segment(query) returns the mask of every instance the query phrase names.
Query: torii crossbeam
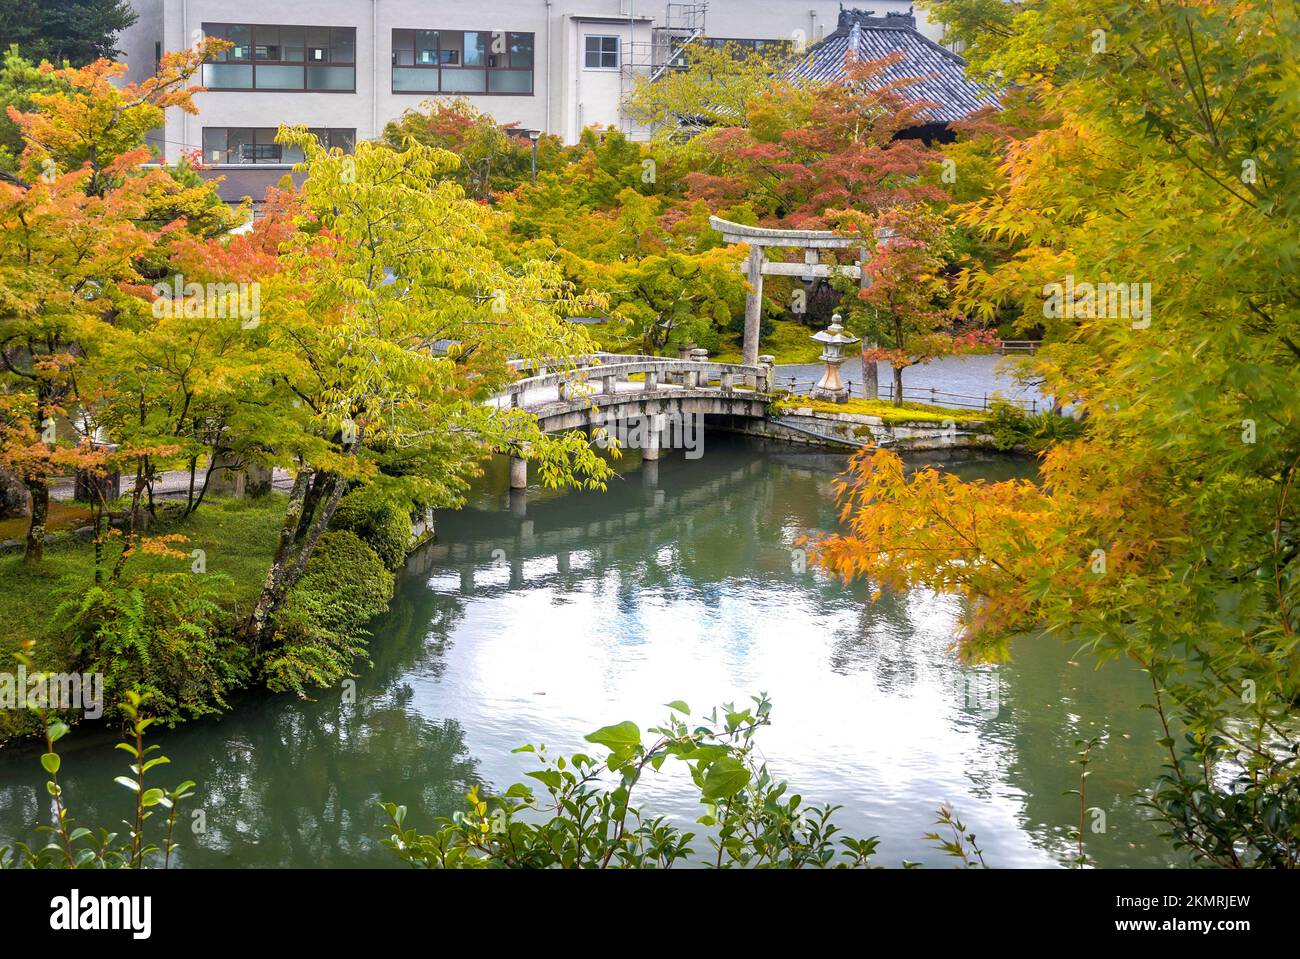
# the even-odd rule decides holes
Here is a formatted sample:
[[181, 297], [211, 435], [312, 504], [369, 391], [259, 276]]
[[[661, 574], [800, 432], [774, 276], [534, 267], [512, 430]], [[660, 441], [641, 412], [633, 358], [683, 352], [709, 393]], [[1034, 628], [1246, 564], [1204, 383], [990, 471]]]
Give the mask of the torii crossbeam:
[[[744, 364], [756, 364], [758, 355], [763, 274], [800, 277], [806, 280], [834, 275], [843, 275], [857, 279], [864, 287], [869, 281], [863, 268], [868, 258], [868, 249], [860, 238], [846, 237], [832, 231], [779, 229], [750, 226], [711, 216], [710, 225], [729, 243], [747, 243], [750, 248], [749, 258], [741, 268], [751, 286], [751, 292], [747, 294], [742, 359]], [[849, 249], [856, 247], [859, 251], [859, 259], [854, 266], [840, 266], [820, 263], [819, 251], [825, 249]], [[804, 264], [767, 261], [764, 252], [765, 247], [803, 248]]]

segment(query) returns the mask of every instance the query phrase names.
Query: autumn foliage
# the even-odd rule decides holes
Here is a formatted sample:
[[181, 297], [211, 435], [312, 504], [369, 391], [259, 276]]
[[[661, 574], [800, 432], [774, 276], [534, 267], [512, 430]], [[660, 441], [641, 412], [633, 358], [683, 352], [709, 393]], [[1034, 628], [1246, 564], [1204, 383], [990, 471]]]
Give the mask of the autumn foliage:
[[829, 569], [895, 589], [925, 586], [958, 592], [969, 599], [962, 649], [973, 658], [1005, 659], [1017, 637], [1056, 636], [1104, 658], [1125, 658], [1148, 672], [1169, 760], [1151, 799], [1176, 842], [1207, 865], [1298, 865], [1300, 855], [1294, 827], [1300, 804], [1293, 712], [1300, 695], [1300, 505], [1295, 489], [1300, 453], [1300, 297], [1293, 280], [1300, 247], [1300, 176], [1290, 140], [1300, 120], [1294, 98], [1280, 97], [1297, 26], [1295, 9], [1209, 0], [1187, 7], [1102, 5], [1106, 50], [1095, 51], [1097, 18], [1054, 3], [1016, 15], [1015, 41], [1004, 49], [1006, 70], [1023, 70], [1045, 119], [1040, 129], [1006, 146], [1001, 185], [960, 213], [967, 223], [1012, 243], [1011, 256], [971, 272], [965, 294], [994, 306], [1013, 298], [1031, 306], [1068, 273], [1091, 282], [1150, 282], [1153, 306], [1146, 322], [1095, 310], [1074, 317], [1031, 365], [1048, 393], [1071, 405], [1086, 427], [1084, 438], [1052, 447], [1042, 458], [1041, 482], [971, 483], [928, 469], [910, 474], [892, 452], [858, 456], [839, 487], [847, 530], [824, 541], [821, 558]]

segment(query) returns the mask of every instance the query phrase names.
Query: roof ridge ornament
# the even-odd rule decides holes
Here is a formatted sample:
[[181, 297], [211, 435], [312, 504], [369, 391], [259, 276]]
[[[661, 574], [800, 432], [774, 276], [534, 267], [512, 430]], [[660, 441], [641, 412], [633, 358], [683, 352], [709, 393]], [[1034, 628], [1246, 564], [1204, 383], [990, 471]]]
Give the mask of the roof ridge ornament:
[[846, 8], [841, 2], [836, 32], [848, 32], [853, 26], [892, 29], [917, 29], [915, 11], [911, 6], [905, 11], [887, 11], [878, 17], [873, 9]]

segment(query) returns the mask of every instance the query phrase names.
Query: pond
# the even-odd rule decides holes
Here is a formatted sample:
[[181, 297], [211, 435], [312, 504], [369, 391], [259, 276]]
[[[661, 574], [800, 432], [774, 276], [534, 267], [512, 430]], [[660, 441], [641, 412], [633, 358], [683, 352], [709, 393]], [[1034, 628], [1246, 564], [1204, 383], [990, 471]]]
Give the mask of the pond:
[[[1102, 734], [1088, 786], [1088, 804], [1106, 811], [1106, 833], [1087, 835], [1087, 852], [1102, 866], [1161, 866], [1177, 861], [1134, 798], [1160, 768], [1145, 676], [1119, 663], [1098, 670], [1059, 641], [1027, 637], [1008, 666], [965, 667], [950, 649], [960, 605], [955, 598], [919, 591], [870, 601], [866, 583], [847, 587], [805, 568], [794, 546], [799, 536], [837, 524], [830, 484], [844, 457], [709, 432], [703, 458], [687, 461], [679, 451], [654, 464], [627, 454], [608, 493], [507, 493], [504, 463], [493, 463], [466, 509], [438, 516], [438, 541], [413, 556], [390, 613], [374, 624], [371, 668], [359, 667], [354, 700], [341, 689], [323, 693], [317, 702], [248, 694], [224, 717], [189, 724], [154, 737], [172, 761], [161, 783], [195, 779], [203, 833], [181, 836], [185, 866], [385, 866], [395, 862], [376, 840], [383, 832], [379, 798], [407, 804], [418, 827], [456, 809], [474, 782], [502, 789], [532, 767], [513, 747], [540, 741], [555, 751], [581, 751], [585, 732], [628, 718], [645, 728], [664, 717], [669, 700], [686, 700], [697, 713], [765, 691], [774, 700], [773, 723], [757, 740], [770, 766], [809, 802], [842, 804], [836, 820], [849, 835], [880, 835], [879, 864], [950, 864], [926, 839], [940, 802], [952, 803], [995, 867], [1066, 864], [1078, 811], [1074, 740]], [[127, 761], [103, 732], [76, 731], [65, 740], [62, 778], [75, 818], [85, 825], [118, 824], [127, 809], [125, 791], [111, 782]], [[0, 838], [32, 837], [30, 825], [50, 815], [35, 747], [18, 747], [0, 754]], [[649, 781], [640, 800], [686, 824], [700, 814], [681, 775]], [[972, 458], [944, 463], [966, 476], [999, 479], [1032, 472], [1031, 463]]]

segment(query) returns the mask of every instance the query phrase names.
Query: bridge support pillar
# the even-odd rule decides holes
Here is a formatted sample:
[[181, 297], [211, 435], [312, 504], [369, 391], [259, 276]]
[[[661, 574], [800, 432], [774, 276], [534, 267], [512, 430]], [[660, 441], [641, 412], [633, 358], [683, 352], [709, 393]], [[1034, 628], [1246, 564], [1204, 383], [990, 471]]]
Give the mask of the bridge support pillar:
[[[511, 454], [510, 459], [510, 490], [523, 490], [527, 488], [527, 460], [526, 455], [519, 455]], [[526, 450], [520, 452], [526, 454]]]
[[661, 412], [649, 415], [642, 425], [639, 437], [641, 444], [643, 462], [651, 462], [656, 461], [660, 458], [663, 432], [666, 426], [666, 417]]
[[656, 461], [661, 457], [661, 428], [657, 422], [663, 417], [657, 416], [651, 418], [651, 422], [645, 431], [642, 450], [642, 459], [647, 462]]

